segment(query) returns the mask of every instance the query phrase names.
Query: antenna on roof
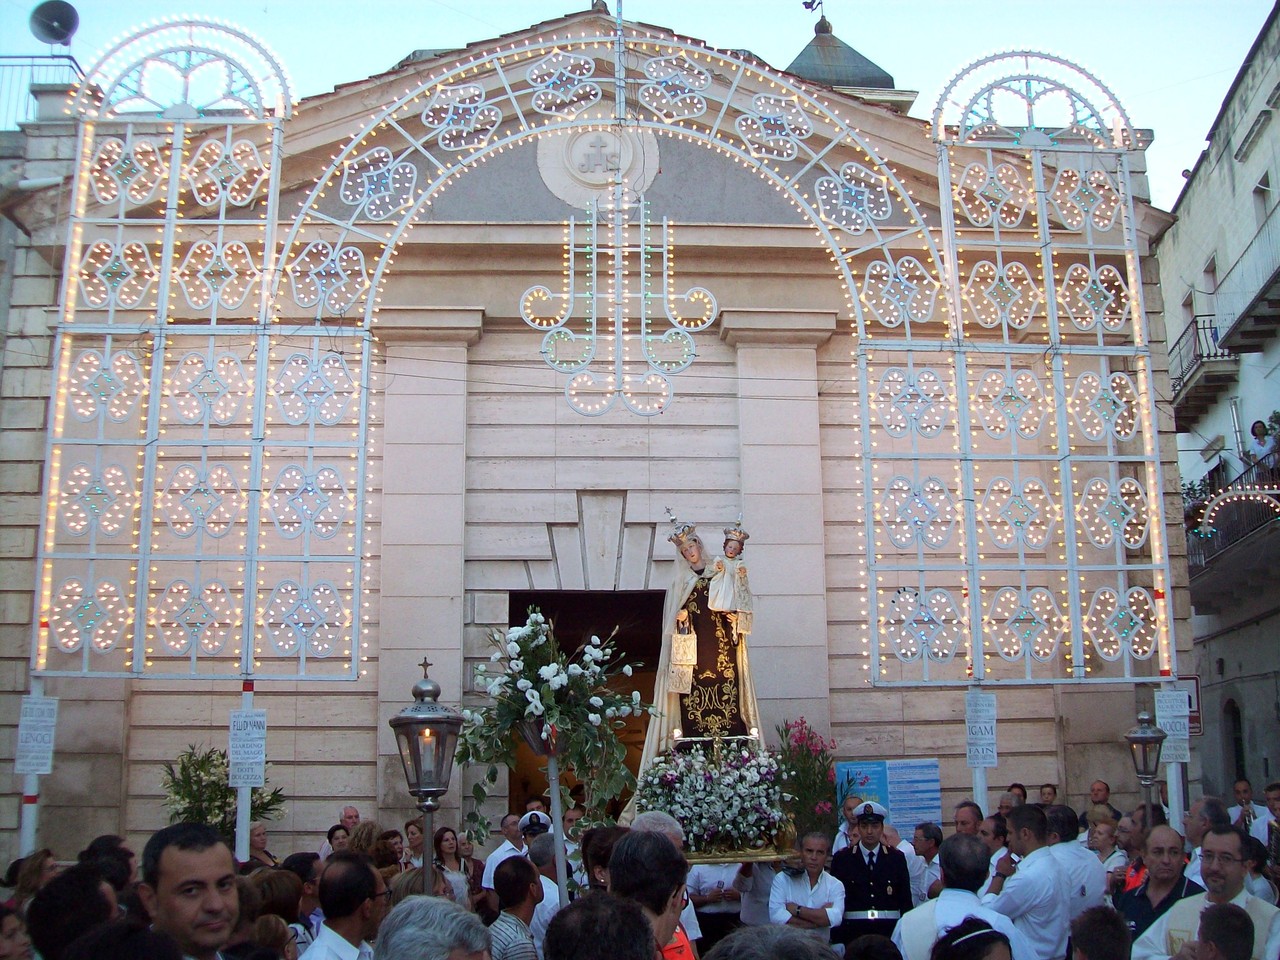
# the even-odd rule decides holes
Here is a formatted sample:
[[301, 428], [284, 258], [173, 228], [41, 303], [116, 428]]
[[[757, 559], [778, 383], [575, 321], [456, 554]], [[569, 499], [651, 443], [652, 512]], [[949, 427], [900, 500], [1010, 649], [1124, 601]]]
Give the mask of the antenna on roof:
[[74, 6], [64, 0], [45, 0], [32, 11], [29, 20], [29, 28], [35, 37], [45, 43], [68, 46], [79, 25], [79, 16]]

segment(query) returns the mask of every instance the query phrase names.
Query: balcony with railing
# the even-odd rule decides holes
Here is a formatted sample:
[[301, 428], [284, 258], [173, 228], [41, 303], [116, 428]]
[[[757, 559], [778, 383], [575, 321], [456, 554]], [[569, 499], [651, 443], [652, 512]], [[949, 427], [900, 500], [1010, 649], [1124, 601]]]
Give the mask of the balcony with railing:
[[1215, 294], [1222, 347], [1238, 353], [1261, 352], [1280, 327], [1280, 207], [1273, 207], [1263, 224], [1240, 256], [1220, 279]]
[[[1203, 534], [1190, 526], [1200, 518], [1196, 512], [1188, 514], [1187, 550], [1192, 602], [1199, 614], [1227, 608], [1234, 602], [1263, 590], [1274, 591], [1280, 580], [1280, 512], [1275, 503], [1280, 496], [1259, 494], [1223, 505], [1214, 516], [1211, 533]], [[1251, 490], [1280, 487], [1280, 462], [1273, 453], [1268, 459], [1251, 465], [1221, 489], [1227, 490]]]
[[68, 54], [56, 54], [45, 56], [28, 56], [0, 55], [0, 132], [16, 131], [21, 123], [36, 119], [37, 102], [31, 93], [32, 84], [52, 84], [69, 86], [79, 82], [83, 77], [83, 71], [74, 57]]
[[1217, 319], [1213, 316], [1196, 316], [1170, 348], [1169, 365], [1176, 429], [1186, 431], [1205, 413], [1221, 393], [1238, 379], [1239, 356], [1221, 346]]

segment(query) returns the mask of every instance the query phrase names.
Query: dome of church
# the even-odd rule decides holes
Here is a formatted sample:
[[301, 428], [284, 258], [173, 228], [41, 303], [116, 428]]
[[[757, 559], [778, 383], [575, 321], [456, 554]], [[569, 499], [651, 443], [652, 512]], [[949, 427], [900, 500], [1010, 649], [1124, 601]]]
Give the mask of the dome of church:
[[815, 36], [787, 68], [787, 72], [813, 82], [832, 87], [851, 87], [895, 89], [894, 78], [884, 70], [835, 36], [829, 21], [823, 15], [815, 25]]

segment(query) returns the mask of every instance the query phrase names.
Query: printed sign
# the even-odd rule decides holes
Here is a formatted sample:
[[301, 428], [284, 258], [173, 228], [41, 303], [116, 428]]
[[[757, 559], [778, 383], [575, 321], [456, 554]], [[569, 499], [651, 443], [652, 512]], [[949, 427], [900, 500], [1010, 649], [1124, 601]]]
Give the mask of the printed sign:
[[1176, 688], [1186, 691], [1190, 698], [1190, 708], [1188, 716], [1189, 728], [1189, 735], [1197, 737], [1203, 735], [1203, 729], [1200, 690], [1200, 679], [1198, 675], [1183, 676], [1173, 683]]
[[1162, 746], [1161, 759], [1164, 763], [1190, 763], [1189, 734], [1190, 726], [1189, 722], [1190, 702], [1186, 690], [1180, 690], [1159, 691], [1155, 692], [1156, 724], [1168, 735]]
[[18, 774], [48, 775], [52, 770], [58, 702], [57, 698], [23, 696], [21, 703], [17, 745], [14, 772]]
[[229, 762], [228, 784], [234, 788], [264, 786], [265, 779], [267, 715], [265, 710], [238, 710], [230, 713]]
[[875, 801], [885, 806], [890, 814], [888, 821], [910, 837], [916, 823], [931, 821], [941, 824], [941, 790], [939, 764], [936, 758], [881, 761], [842, 761], [835, 764], [837, 806], [851, 793], [866, 801]]
[[966, 707], [966, 740], [967, 764], [969, 768], [995, 768], [998, 764], [996, 737], [996, 722], [997, 716], [996, 695], [990, 693], [968, 692], [965, 699]]

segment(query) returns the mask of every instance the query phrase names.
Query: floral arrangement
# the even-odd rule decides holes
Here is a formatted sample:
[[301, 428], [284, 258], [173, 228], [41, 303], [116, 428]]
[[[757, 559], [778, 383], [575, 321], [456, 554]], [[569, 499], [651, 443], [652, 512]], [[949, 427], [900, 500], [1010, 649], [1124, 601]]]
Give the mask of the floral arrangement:
[[660, 810], [679, 819], [691, 853], [758, 849], [772, 844], [785, 818], [783, 789], [784, 775], [777, 758], [752, 739], [727, 738], [707, 743], [692, 742], [654, 758], [640, 778], [635, 798], [639, 811]]
[[607, 804], [635, 783], [624, 762], [626, 751], [616, 731], [625, 726], [625, 717], [653, 711], [637, 690], [625, 695], [611, 687], [633, 674], [633, 666], [624, 662], [610, 642], [594, 636], [570, 654], [563, 651], [550, 624], [536, 608], [530, 608], [526, 624], [490, 636], [495, 649], [484, 671], [491, 703], [480, 709], [465, 709], [457, 759], [460, 764], [488, 764], [484, 777], [471, 788], [476, 807], [465, 818], [473, 840], [487, 839], [491, 824], [480, 810], [497, 781], [499, 767], [514, 763], [517, 736], [522, 736], [541, 754], [554, 753], [583, 786], [587, 821], [601, 821]]
[[[233, 838], [236, 824], [237, 804], [237, 790], [228, 784], [229, 763], [227, 751], [215, 748], [204, 749], [190, 744], [174, 761], [163, 763], [162, 786], [165, 795], [164, 804], [170, 815], [170, 823], [195, 822], [211, 825], [229, 841]], [[277, 787], [269, 792], [264, 787], [251, 789], [251, 820], [276, 819], [281, 813], [285, 801], [282, 788]]]
[[780, 741], [779, 760], [784, 771], [783, 788], [789, 798], [786, 808], [793, 821], [797, 838], [811, 831], [831, 832], [833, 828], [835, 779], [832, 751], [836, 745], [834, 740], [825, 739], [802, 718], [792, 721], [787, 721], [775, 728]]

